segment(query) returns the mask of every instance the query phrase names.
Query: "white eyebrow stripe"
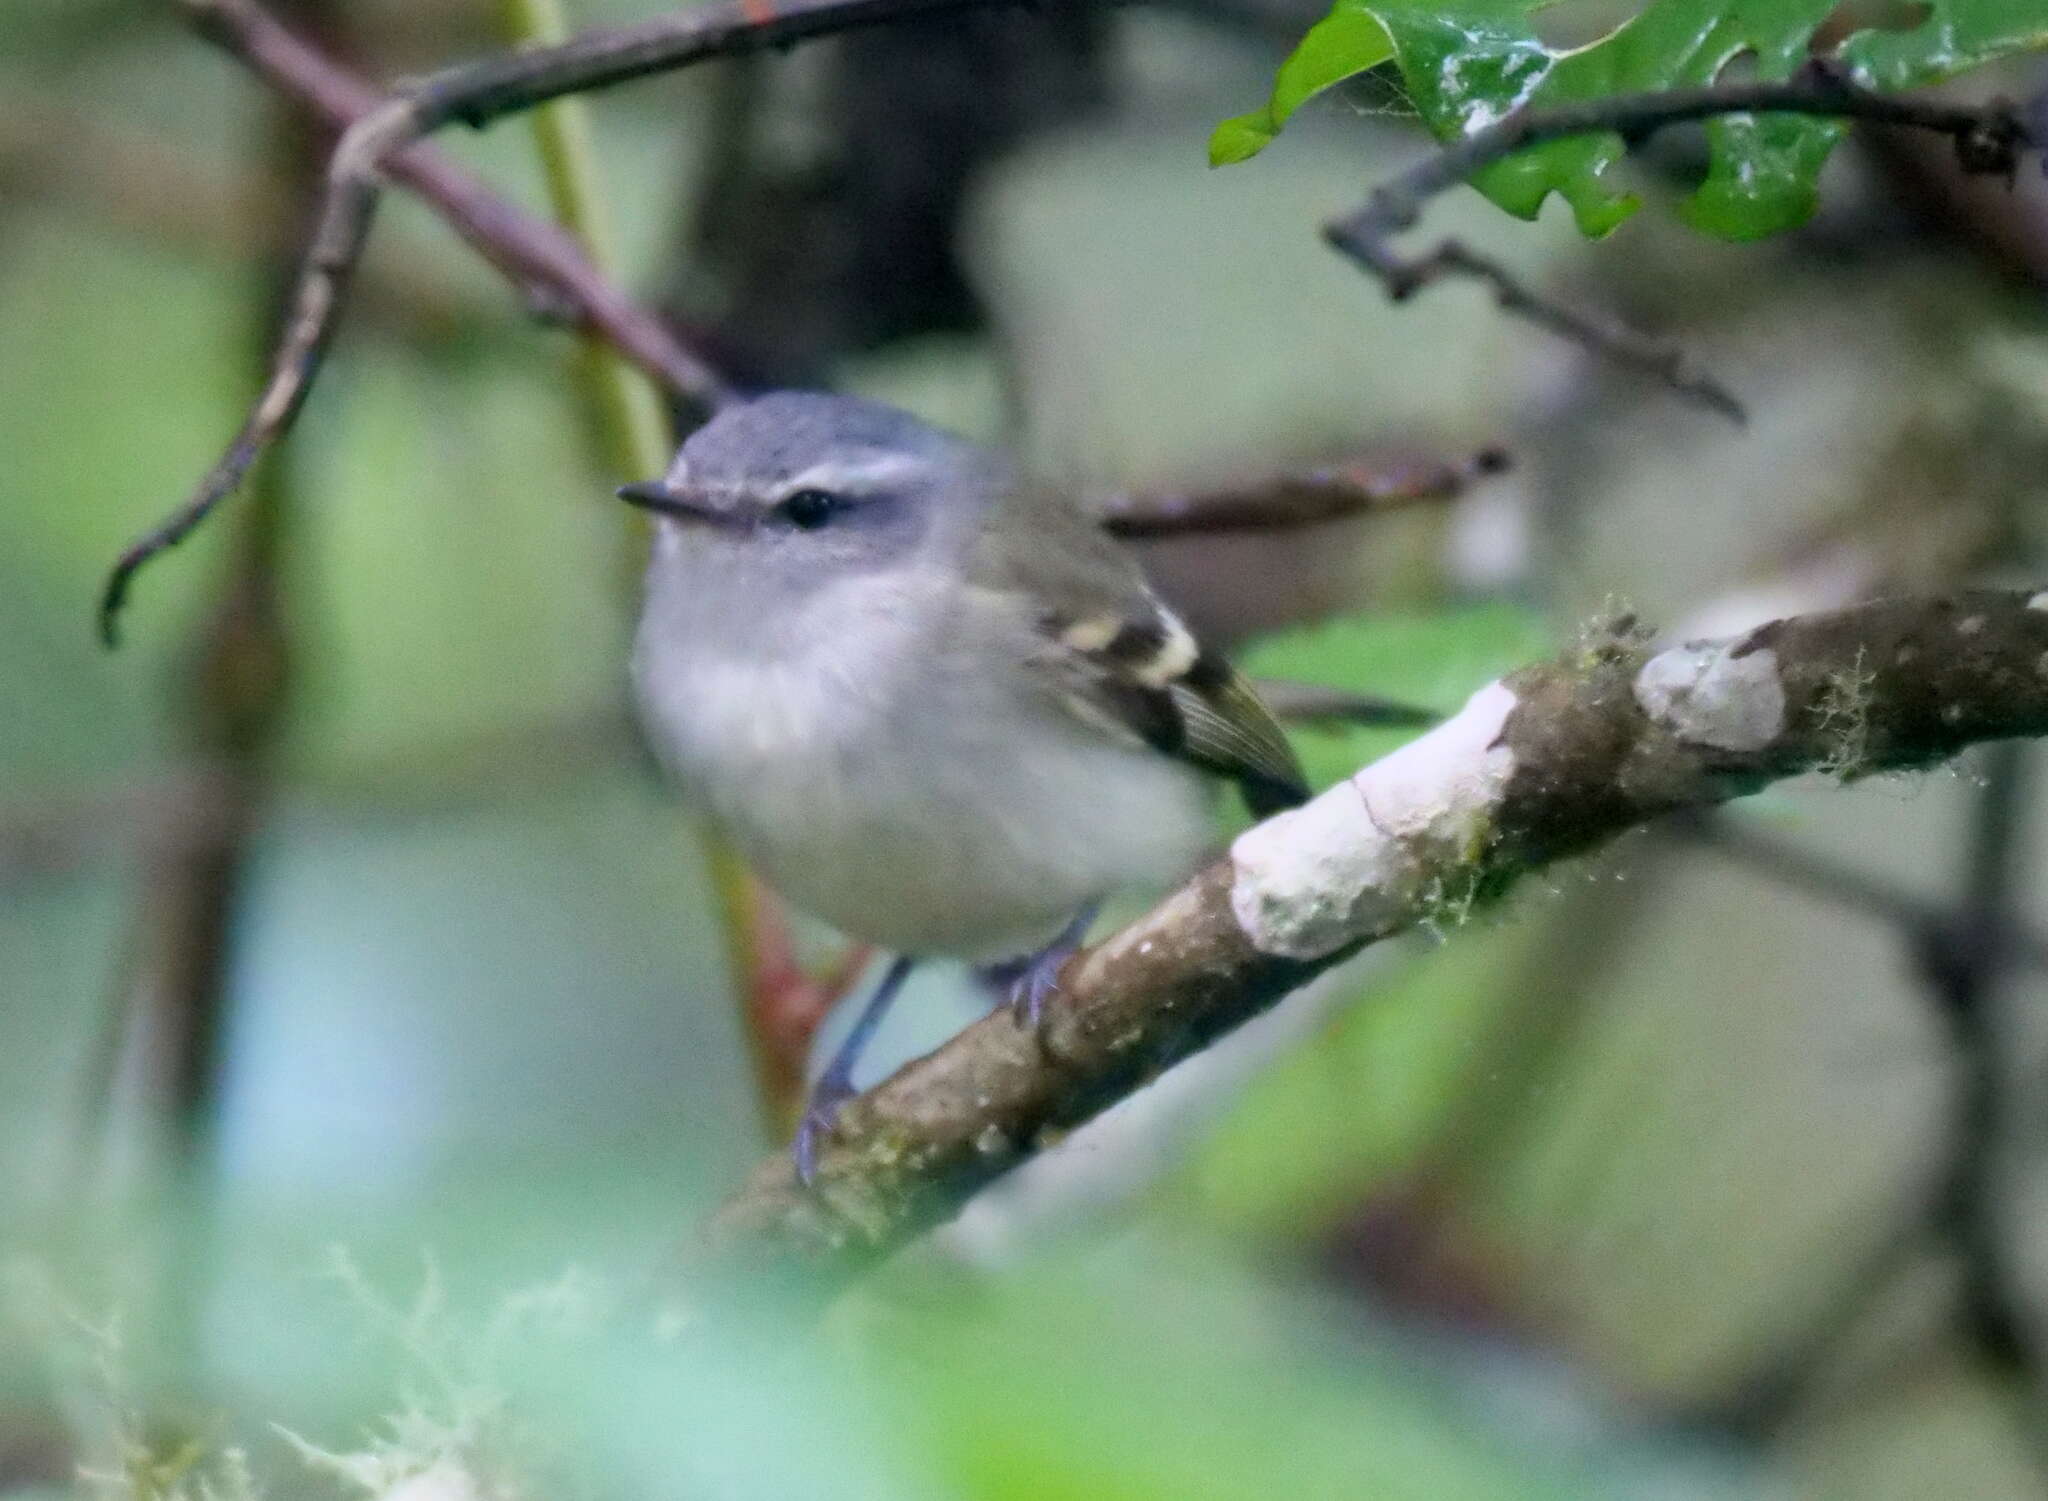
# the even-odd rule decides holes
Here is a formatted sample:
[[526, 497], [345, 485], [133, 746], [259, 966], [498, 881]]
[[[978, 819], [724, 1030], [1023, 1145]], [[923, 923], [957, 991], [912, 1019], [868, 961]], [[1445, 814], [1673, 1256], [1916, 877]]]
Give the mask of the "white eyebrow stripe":
[[822, 461], [792, 477], [781, 490], [784, 495], [807, 489], [857, 495], [882, 489], [916, 473], [925, 467], [921, 460], [906, 455], [877, 454], [853, 459]]

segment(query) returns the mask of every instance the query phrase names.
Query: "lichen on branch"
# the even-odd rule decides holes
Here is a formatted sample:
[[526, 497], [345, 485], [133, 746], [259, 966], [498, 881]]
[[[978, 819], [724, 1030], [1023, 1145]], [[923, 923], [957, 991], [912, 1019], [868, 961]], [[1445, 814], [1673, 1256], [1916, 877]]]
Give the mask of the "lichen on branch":
[[[1660, 814], [1714, 805], [1801, 773], [1823, 770], [1843, 779], [1934, 765], [1976, 742], [2048, 733], [2048, 591], [1895, 599], [1775, 621], [1739, 637], [1652, 649], [1632, 627], [1601, 632], [1560, 660], [1526, 667], [1478, 690], [1459, 714], [1305, 805], [1261, 824], [1147, 915], [1070, 963], [1034, 1037], [1000, 1010], [848, 1104], [807, 1191], [781, 1154], [766, 1162], [708, 1226], [696, 1267], [705, 1276], [778, 1264], [828, 1289], [949, 1217], [983, 1186], [1367, 944], [1437, 921], [1449, 891], [1475, 903], [1499, 897], [1523, 875], [1595, 847]], [[1843, 683], [1855, 684], [1855, 713], [1844, 721]]]

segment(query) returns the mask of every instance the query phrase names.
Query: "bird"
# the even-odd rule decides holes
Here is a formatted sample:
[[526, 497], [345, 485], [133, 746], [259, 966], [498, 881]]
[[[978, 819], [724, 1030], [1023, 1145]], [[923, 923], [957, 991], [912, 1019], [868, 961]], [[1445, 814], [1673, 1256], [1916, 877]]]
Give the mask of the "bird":
[[664, 475], [617, 492], [656, 518], [630, 672], [639, 716], [656, 757], [771, 887], [801, 911], [895, 956], [811, 1090], [791, 1147], [799, 1177], [808, 1185], [866, 1044], [917, 962], [963, 959], [1006, 993], [1020, 1024], [1033, 1026], [1106, 897], [1127, 887], [1158, 888], [1192, 871], [1213, 843], [1215, 788], [1233, 782], [1256, 817], [1303, 802], [1306, 780], [1286, 737], [1245, 676], [1193, 634], [1073, 493], [1030, 477], [1004, 454], [881, 403], [835, 394], [783, 390], [729, 403], [687, 438]]

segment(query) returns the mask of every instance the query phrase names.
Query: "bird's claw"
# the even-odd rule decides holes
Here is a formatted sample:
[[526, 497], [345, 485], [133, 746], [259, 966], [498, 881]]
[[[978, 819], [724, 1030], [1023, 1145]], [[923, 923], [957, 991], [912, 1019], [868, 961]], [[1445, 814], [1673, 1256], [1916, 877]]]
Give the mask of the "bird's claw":
[[1006, 997], [1014, 1022], [1035, 1032], [1041, 1025], [1047, 998], [1061, 989], [1060, 976], [1067, 962], [1081, 949], [1083, 941], [1099, 910], [1099, 904], [1092, 903], [1078, 912], [1052, 942], [1035, 954], [986, 967], [980, 972], [984, 981]]
[[839, 1112], [843, 1106], [856, 1092], [848, 1083], [822, 1078], [811, 1092], [793, 1137], [791, 1154], [799, 1182], [807, 1188], [814, 1185], [819, 1147], [835, 1129]]
[[1058, 945], [1032, 957], [1010, 984], [1008, 1002], [1012, 1016], [1018, 1025], [1036, 1031], [1041, 1024], [1047, 998], [1060, 990], [1059, 979], [1065, 964], [1075, 951], [1075, 945]]

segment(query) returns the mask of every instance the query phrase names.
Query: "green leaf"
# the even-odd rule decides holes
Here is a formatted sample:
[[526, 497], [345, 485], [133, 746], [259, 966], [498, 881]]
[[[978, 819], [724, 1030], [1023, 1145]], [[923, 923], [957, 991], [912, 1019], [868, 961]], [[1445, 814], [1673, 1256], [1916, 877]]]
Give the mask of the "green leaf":
[[1188, 1160], [1174, 1184], [1176, 1202], [1202, 1223], [1239, 1235], [1298, 1237], [1315, 1232], [1339, 1214], [1410, 1171], [1469, 1087], [1475, 1041], [1502, 1000], [1502, 978], [1517, 973], [1519, 959], [1540, 936], [1540, 928], [1509, 926], [1463, 929], [1444, 950], [1412, 959], [1343, 1008], [1319, 1034], [1269, 1067], [1240, 1094], [1225, 1117]]
[[2048, 0], [1935, 0], [1924, 24], [1909, 31], [1869, 30], [1852, 37], [1840, 48], [1840, 55], [1868, 85], [1886, 89], [1900, 89], [1940, 81], [2004, 57], [2048, 49]]
[[[1740, 58], [1758, 80], [1788, 79], [1809, 57], [1815, 29], [1837, 9], [1836, 0], [1654, 0], [1615, 30], [1585, 46], [1553, 49], [1542, 41], [1527, 19], [1543, 0], [1341, 0], [1332, 17], [1362, 13], [1383, 27], [1409, 92], [1430, 130], [1447, 141], [1470, 134], [1523, 105], [1552, 106], [1633, 93], [1712, 84]], [[1707, 126], [1710, 162], [1705, 179], [1679, 208], [1685, 220], [1704, 232], [1728, 239], [1753, 239], [1799, 225], [1815, 211], [1819, 172], [1846, 129], [1838, 120], [1780, 115], [1726, 117]], [[1903, 30], [1861, 30], [1835, 52], [1859, 83], [1898, 90], [1939, 81], [2000, 58], [2048, 47], [2048, 0], [1931, 0], [1922, 23]], [[1620, 135], [1610, 133], [1562, 140], [1529, 149], [1476, 175], [1473, 184], [1510, 213], [1533, 219], [1551, 192], [1566, 199], [1583, 234], [1604, 236], [1638, 210], [1638, 199], [1614, 185], [1609, 171], [1625, 152]], [[1270, 105], [1263, 114], [1268, 139], [1287, 119]]]
[[881, 1403], [894, 1403], [903, 1448], [937, 1470], [943, 1493], [963, 1501], [1270, 1501], [1276, 1497], [1358, 1497], [1381, 1501], [1485, 1501], [1507, 1495], [1534, 1501], [1585, 1493], [1580, 1477], [1530, 1445], [1512, 1448], [1484, 1417], [1450, 1402], [1411, 1366], [1361, 1340], [1330, 1342], [1331, 1305], [1171, 1241], [1106, 1248], [1009, 1268], [965, 1298], [900, 1297], [863, 1352], [857, 1372]]
[[[1239, 664], [1252, 676], [1290, 679], [1373, 694], [1450, 714], [1474, 690], [1511, 669], [1548, 655], [1552, 647], [1546, 632], [1530, 612], [1513, 605], [1495, 603], [1429, 614], [1355, 617], [1272, 638], [1244, 653]], [[1320, 791], [1418, 734], [1413, 729], [1316, 726], [1292, 736], [1313, 786]]]
[[1219, 166], [1246, 160], [1268, 145], [1302, 103], [1334, 85], [1388, 61], [1393, 50], [1386, 30], [1359, 0], [1339, 0], [1327, 17], [1315, 25], [1278, 69], [1268, 102], [1258, 110], [1220, 122], [1212, 134], [1209, 147], [1210, 165]]
[[[1738, 55], [1751, 57], [1757, 78], [1786, 78], [1804, 61], [1811, 32], [1833, 8], [1835, 0], [1655, 0], [1635, 16], [1592, 44], [1566, 51], [1545, 47], [1527, 21], [1528, 5], [1485, 3], [1446, 9], [1409, 0], [1381, 0], [1403, 72], [1425, 119], [1446, 139], [1472, 132], [1520, 105], [1561, 105], [1638, 91], [1711, 84]], [[1693, 222], [1719, 233], [1766, 232], [1798, 222], [1811, 212], [1813, 176], [1841, 129], [1832, 122], [1782, 117], [1762, 124], [1731, 119], [1711, 131], [1710, 195]], [[1607, 234], [1638, 209], [1638, 199], [1614, 185], [1608, 173], [1625, 152], [1620, 136], [1610, 133], [1558, 141], [1526, 151], [1479, 174], [1474, 184], [1510, 213], [1532, 219], [1553, 190], [1569, 203], [1582, 234]]]

